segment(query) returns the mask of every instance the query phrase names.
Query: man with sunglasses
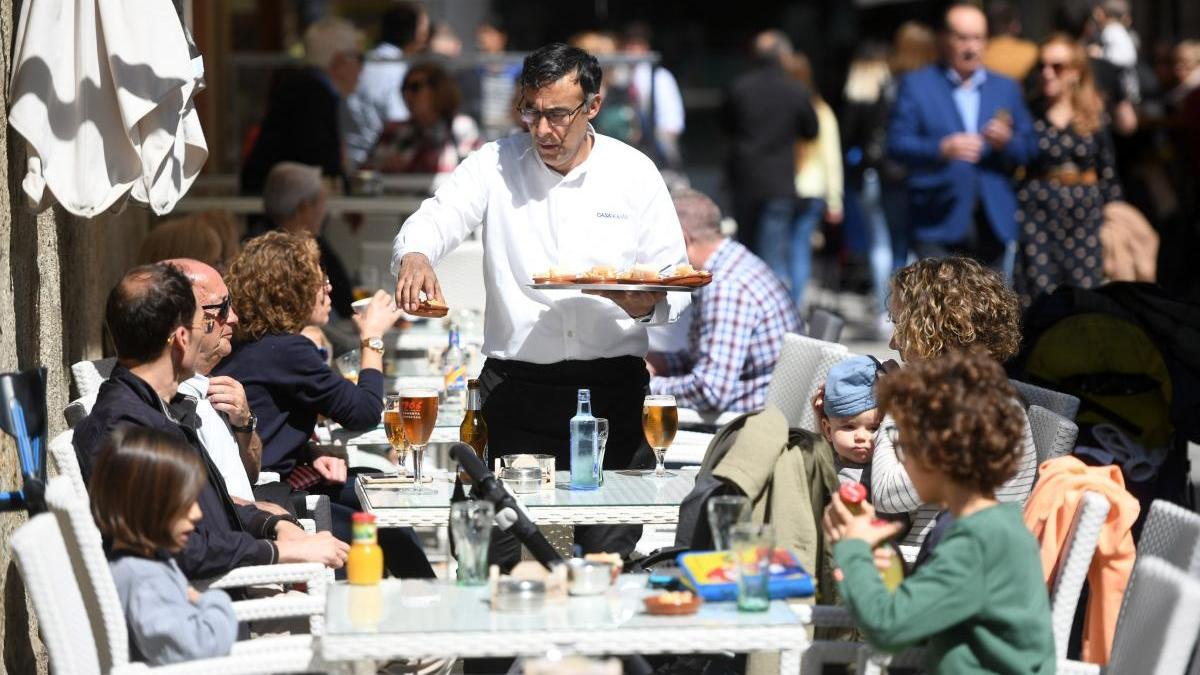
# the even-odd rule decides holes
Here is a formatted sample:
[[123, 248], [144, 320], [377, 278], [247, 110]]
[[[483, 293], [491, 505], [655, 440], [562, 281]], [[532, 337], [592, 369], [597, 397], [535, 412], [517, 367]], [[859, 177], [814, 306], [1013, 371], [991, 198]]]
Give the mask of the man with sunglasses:
[[649, 377], [643, 362], [648, 347], [647, 324], [672, 322], [690, 301], [687, 293], [601, 292], [584, 294], [530, 289], [533, 276], [554, 267], [581, 272], [599, 264], [622, 270], [637, 264], [664, 271], [687, 261], [680, 225], [664, 182], [652, 160], [633, 148], [595, 132], [590, 123], [600, 111], [602, 71], [595, 57], [580, 49], [556, 42], [536, 50], [523, 61], [517, 111], [527, 130], [487, 144], [467, 158], [440, 189], [404, 225], [395, 241], [392, 268], [398, 275], [396, 302], [407, 311], [416, 311], [422, 295], [441, 300], [442, 292], [432, 266], [482, 225], [487, 303], [483, 352], [488, 356], [480, 376], [492, 456], [536, 448], [555, 453], [560, 469], [569, 466], [569, 420], [575, 413], [578, 388], [590, 388], [594, 415], [610, 419], [605, 468], [626, 469], [643, 442], [640, 417]]

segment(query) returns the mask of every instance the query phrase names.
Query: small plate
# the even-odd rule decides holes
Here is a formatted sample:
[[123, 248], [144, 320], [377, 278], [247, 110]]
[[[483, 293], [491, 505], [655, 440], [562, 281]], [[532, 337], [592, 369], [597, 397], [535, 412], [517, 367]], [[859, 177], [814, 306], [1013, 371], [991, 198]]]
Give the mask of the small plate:
[[[643, 599], [647, 613], [654, 615], [674, 616], [695, 614], [703, 603], [703, 599], [698, 595], [685, 591], [676, 591], [649, 596]], [[690, 599], [680, 602], [670, 600], [672, 595], [678, 596], [683, 595], [690, 596]]]

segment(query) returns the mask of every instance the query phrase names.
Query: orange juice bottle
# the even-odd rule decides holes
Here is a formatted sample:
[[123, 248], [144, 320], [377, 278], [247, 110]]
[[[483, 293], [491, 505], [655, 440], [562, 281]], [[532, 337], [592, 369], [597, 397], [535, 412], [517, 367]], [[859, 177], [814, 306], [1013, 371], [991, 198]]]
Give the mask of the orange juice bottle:
[[352, 585], [377, 585], [382, 579], [384, 557], [377, 541], [377, 529], [375, 515], [363, 512], [357, 512], [352, 515], [352, 540], [347, 563], [347, 580]]
[[[863, 514], [863, 504], [866, 500], [867, 492], [864, 486], [859, 483], [848, 483], [841, 485], [838, 492], [842, 501], [855, 516]], [[889, 592], [894, 592], [903, 580], [904, 576], [903, 564], [898, 554], [893, 549], [889, 565], [880, 572], [881, 579]], [[890, 542], [885, 541], [877, 546], [890, 546]]]

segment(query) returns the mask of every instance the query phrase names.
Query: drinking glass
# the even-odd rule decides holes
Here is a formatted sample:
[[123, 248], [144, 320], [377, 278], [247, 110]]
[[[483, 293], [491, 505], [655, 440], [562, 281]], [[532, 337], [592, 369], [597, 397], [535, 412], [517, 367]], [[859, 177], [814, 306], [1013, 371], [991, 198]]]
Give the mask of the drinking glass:
[[450, 530], [453, 537], [457, 563], [457, 584], [465, 586], [479, 586], [488, 583], [488, 570], [487, 557], [494, 516], [494, 508], [492, 503], [484, 500], [457, 501], [451, 505], [450, 518]]
[[739, 523], [749, 523], [751, 516], [750, 500], [746, 496], [736, 495], [720, 495], [709, 499], [707, 505], [707, 514], [715, 549], [726, 551], [730, 550], [730, 532], [733, 526]]
[[654, 451], [656, 458], [656, 465], [654, 476], [658, 478], [675, 475], [666, 471], [664, 461], [666, 451], [672, 442], [677, 431], [678, 425], [678, 417], [675, 398], [669, 395], [652, 395], [645, 398], [642, 419], [643, 432], [648, 443]]
[[603, 467], [606, 445], [609, 434], [609, 421], [605, 418], [596, 418], [597, 426], [597, 437], [598, 455], [596, 463], [598, 474], [598, 485], [604, 485], [604, 474]]
[[387, 396], [383, 418], [387, 438], [392, 451], [396, 455], [399, 474], [409, 473], [406, 466], [409, 447], [404, 435], [400, 397], [397, 393]]
[[413, 471], [414, 487], [404, 491], [417, 494], [431, 494], [435, 491], [421, 487], [423, 453], [435, 426], [438, 412], [439, 394], [434, 388], [415, 388], [402, 390], [400, 394], [401, 418], [404, 437], [411, 446], [413, 458]]
[[730, 536], [737, 575], [738, 591], [737, 607], [741, 611], [767, 611], [770, 602], [768, 586], [770, 562], [774, 544], [774, 535], [773, 528], [767, 524], [738, 523], [731, 528]]
[[361, 350], [355, 349], [342, 354], [333, 360], [337, 369], [344, 378], [355, 384], [357, 384], [361, 360]]

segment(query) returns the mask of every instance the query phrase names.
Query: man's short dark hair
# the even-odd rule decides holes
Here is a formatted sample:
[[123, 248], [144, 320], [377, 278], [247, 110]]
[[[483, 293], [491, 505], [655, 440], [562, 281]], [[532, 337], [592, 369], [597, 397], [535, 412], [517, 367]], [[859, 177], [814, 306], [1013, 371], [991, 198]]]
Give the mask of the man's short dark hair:
[[178, 326], [190, 324], [196, 311], [196, 303], [191, 282], [181, 270], [167, 263], [156, 263], [136, 267], [128, 271], [109, 294], [106, 306], [106, 322], [119, 358], [142, 363], [151, 361], [161, 354], [171, 334]]
[[1020, 17], [1018, 9], [1007, 0], [993, 0], [987, 7], [987, 17], [990, 35], [1006, 35], [1011, 33], [1015, 23], [1019, 21]]
[[393, 6], [381, 16], [380, 40], [398, 47], [404, 47], [415, 40], [420, 17], [424, 10], [415, 2], [400, 2]]
[[574, 76], [582, 87], [585, 98], [598, 93], [602, 80], [602, 70], [596, 58], [584, 50], [561, 43], [555, 42], [544, 46], [531, 53], [525, 58], [518, 82], [523, 89], [537, 90], [549, 85], [568, 75]]

